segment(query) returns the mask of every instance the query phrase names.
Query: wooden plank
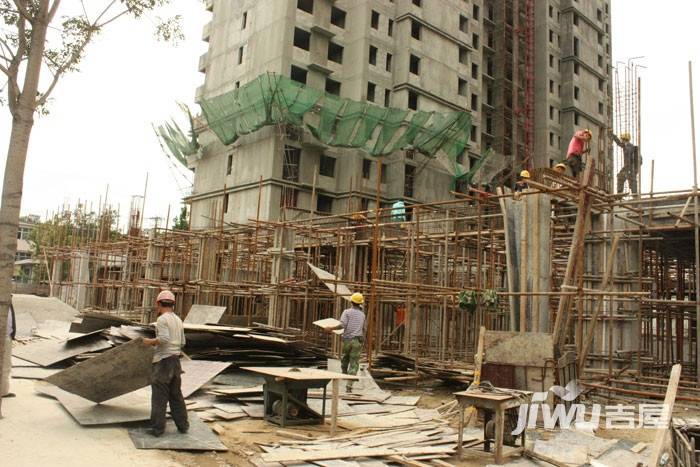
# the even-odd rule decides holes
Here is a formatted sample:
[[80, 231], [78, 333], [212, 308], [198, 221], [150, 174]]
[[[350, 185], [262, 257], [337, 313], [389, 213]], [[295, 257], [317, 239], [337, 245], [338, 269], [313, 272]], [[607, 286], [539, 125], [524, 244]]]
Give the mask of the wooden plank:
[[530, 458], [543, 461], [555, 466], [556, 467], [570, 467], [569, 464], [563, 463], [551, 458], [530, 450], [523, 450], [523, 455]]
[[403, 448], [395, 449], [373, 448], [351, 448], [320, 451], [299, 452], [274, 452], [263, 454], [262, 459], [266, 462], [295, 462], [338, 459], [344, 459], [364, 457], [384, 457], [394, 455], [401, 455], [405, 456], [435, 454], [451, 453], [452, 449], [440, 447], [421, 447], [419, 448]]
[[667, 426], [662, 429], [658, 428], [656, 432], [651, 456], [649, 461], [649, 465], [654, 466], [658, 465], [666, 440], [669, 426], [670, 426], [672, 414], [681, 373], [681, 364], [675, 364], [672, 368], [666, 393], [664, 400], [661, 419], [666, 421]]
[[332, 379], [332, 393], [331, 416], [331, 423], [330, 432], [331, 436], [335, 436], [337, 428], [338, 411], [339, 389], [339, 379]]
[[[474, 356], [474, 378], [469, 388], [475, 387], [480, 385], [480, 380], [482, 368], [485, 340], [486, 330], [485, 326], [481, 326], [479, 332], [477, 350]], [[476, 422], [477, 418], [476, 414], [477, 410], [474, 406], [470, 406], [467, 411], [466, 426], [473, 426]], [[459, 441], [460, 447], [462, 441], [460, 437]]]
[[342, 379], [359, 380], [357, 376], [350, 375], [312, 368], [278, 367], [242, 367], [241, 369], [265, 375], [281, 378], [296, 380], [325, 380]]

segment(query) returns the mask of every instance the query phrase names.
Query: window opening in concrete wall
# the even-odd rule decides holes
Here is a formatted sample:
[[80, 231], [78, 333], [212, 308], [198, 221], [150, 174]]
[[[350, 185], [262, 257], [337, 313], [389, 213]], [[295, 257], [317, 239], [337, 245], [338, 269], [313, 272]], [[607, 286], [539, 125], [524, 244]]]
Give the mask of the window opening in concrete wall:
[[294, 31], [293, 45], [304, 50], [310, 50], [310, 42], [311, 36], [310, 32], [304, 30], [299, 28], [295, 28]]
[[313, 12], [313, 0], [297, 0], [297, 8], [308, 13], [312, 14]]
[[461, 78], [458, 78], [458, 94], [462, 96], [466, 96], [468, 91], [468, 86], [467, 81]]
[[408, 94], [408, 108], [412, 110], [417, 110], [418, 108], [418, 94], [414, 91], [410, 91], [409, 89]]
[[579, 94], [580, 92], [579, 87], [575, 86], [574, 87], [574, 99], [578, 100], [579, 98]]
[[475, 111], [478, 110], [478, 97], [476, 94], [472, 93], [471, 96], [471, 106], [470, 104], [471, 110]]
[[336, 158], [323, 154], [320, 156], [319, 167], [319, 174], [325, 176], [330, 177], [334, 177], [335, 166], [336, 162]]
[[370, 177], [371, 168], [372, 162], [371, 160], [365, 158], [364, 160], [363, 158], [362, 171], [362, 178], [365, 179], [369, 179]]
[[478, 128], [477, 126], [473, 125], [472, 124], [470, 136], [470, 140], [473, 142], [477, 142]]
[[392, 63], [393, 57], [391, 53], [387, 53], [386, 58], [385, 67], [386, 71], [391, 72], [392, 70]]
[[412, 0], [412, 3], [417, 6], [420, 7], [422, 7], [422, 0]]
[[329, 196], [317, 194], [316, 211], [323, 214], [329, 214], [332, 212], [333, 198]]
[[475, 4], [474, 6], [473, 4], [473, 18], [478, 21], [480, 16], [480, 10], [479, 6]]
[[248, 12], [243, 12], [241, 22], [241, 29], [243, 30], [246, 28], [247, 24], [247, 16]]
[[384, 105], [385, 107], [389, 107], [390, 105], [391, 92], [389, 89], [385, 89], [384, 94]]
[[232, 170], [233, 154], [229, 154], [227, 157], [227, 163], [226, 174], [231, 176]]
[[293, 80], [302, 84], [306, 84], [308, 72], [305, 69], [292, 65], [291, 68], [290, 78]]
[[229, 209], [229, 204], [230, 194], [224, 194], [223, 199], [223, 211], [224, 213], [228, 213]]
[[408, 164], [405, 165], [404, 182], [404, 197], [413, 197], [414, 193], [415, 172], [415, 166]]
[[410, 56], [409, 65], [409, 69], [410, 73], [417, 75], [421, 74], [420, 73], [420, 58], [412, 54]]
[[388, 27], [387, 32], [388, 36], [393, 36], [393, 29], [394, 21], [391, 19], [389, 19], [388, 22]]
[[341, 83], [337, 81], [330, 79], [331, 78], [326, 78], [325, 89], [325, 91], [331, 94], [338, 95], [340, 95], [341, 85]]
[[380, 14], [376, 11], [372, 10], [371, 15], [371, 27], [374, 29], [378, 29], [379, 25], [379, 20]]
[[377, 59], [377, 53], [378, 49], [374, 46], [370, 45], [369, 48], [369, 64], [374, 65], [376, 65]]
[[468, 33], [468, 26], [469, 22], [468, 18], [460, 14], [459, 19], [459, 27], [460, 31], [464, 33]]
[[297, 207], [298, 199], [298, 190], [288, 187], [283, 187], [282, 190], [280, 200], [280, 207], [294, 208]]
[[342, 64], [343, 60], [343, 54], [344, 50], [343, 46], [342, 46], [331, 41], [329, 41], [328, 46], [328, 52], [327, 56], [328, 60], [332, 61], [336, 63]]
[[336, 7], [331, 7], [331, 16], [330, 23], [343, 29], [345, 26], [346, 12], [343, 10]]
[[385, 183], [387, 182], [388, 172], [388, 168], [387, 164], [382, 163], [382, 169], [381, 179], [381, 183]]
[[284, 149], [283, 170], [282, 178], [288, 181], [299, 182], [299, 165], [301, 153], [301, 149], [297, 148], [293, 146], [285, 145]]
[[602, 102], [599, 102], [598, 105], [598, 112], [599, 114], [603, 114], [604, 112], [604, 106]]
[[414, 39], [421, 40], [421, 24], [414, 20], [411, 20], [411, 35]]
[[473, 33], [472, 38], [472, 46], [475, 48], [479, 48], [479, 35], [475, 33]]
[[460, 45], [459, 50], [459, 62], [462, 64], [467, 65], [468, 63], [468, 57], [469, 53], [467, 48]]
[[238, 64], [242, 64], [243, 62], [243, 56], [244, 48], [242, 45], [238, 50]]
[[574, 74], [579, 75], [580, 69], [580, 67], [578, 63], [574, 63]]
[[579, 39], [575, 37], [573, 39], [573, 54], [578, 57], [579, 55]]
[[473, 79], [478, 79], [479, 70], [478, 65], [479, 64], [473, 63], [471, 67], [471, 75]]
[[367, 100], [373, 102], [374, 102], [375, 98], [375, 95], [376, 87], [375, 83], [369, 82], [367, 84]]

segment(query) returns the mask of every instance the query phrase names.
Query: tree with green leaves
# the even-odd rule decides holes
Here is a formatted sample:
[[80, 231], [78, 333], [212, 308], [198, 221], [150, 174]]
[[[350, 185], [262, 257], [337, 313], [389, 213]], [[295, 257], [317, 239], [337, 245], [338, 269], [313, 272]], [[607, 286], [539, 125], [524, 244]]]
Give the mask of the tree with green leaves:
[[173, 217], [173, 230], [189, 230], [189, 222], [188, 217], [187, 206], [183, 205], [180, 212], [179, 216]]
[[[0, 31], [0, 70], [5, 76], [6, 96], [2, 100], [12, 117], [12, 121], [3, 181], [2, 202], [0, 209], [0, 362], [4, 362], [5, 352], [11, 352], [7, 345], [7, 318], [11, 295], [12, 278], [25, 163], [35, 114], [45, 113], [47, 102], [61, 79], [67, 74], [77, 70], [89, 44], [112, 23], [129, 19], [137, 19], [168, 4], [170, 0], [45, 0], [0, 0], [0, 12], [2, 27]], [[161, 20], [156, 27], [156, 37], [169, 41], [177, 41], [183, 37], [179, 27], [179, 17]], [[2, 417], [2, 398], [0, 398], [0, 417]], [[46, 86], [40, 89], [40, 85], [45, 82]]]

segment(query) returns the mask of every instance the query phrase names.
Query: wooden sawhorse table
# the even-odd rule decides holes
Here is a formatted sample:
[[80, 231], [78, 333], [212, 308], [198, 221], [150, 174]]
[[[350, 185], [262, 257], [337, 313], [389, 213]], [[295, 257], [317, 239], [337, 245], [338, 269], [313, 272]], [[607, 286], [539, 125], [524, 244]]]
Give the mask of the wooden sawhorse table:
[[[243, 367], [242, 369], [263, 375], [267, 381], [264, 387], [264, 406], [265, 419], [281, 426], [294, 423], [286, 414], [288, 401], [296, 404], [308, 413], [316, 413], [306, 404], [307, 390], [313, 388], [324, 388], [324, 400], [322, 413], [317, 416], [306, 417], [301, 423], [323, 423], [325, 416], [325, 388], [330, 381], [332, 385], [331, 416], [331, 437], [335, 434], [337, 427], [338, 404], [339, 398], [339, 383], [341, 379], [358, 381], [359, 377], [335, 372], [311, 368], [273, 367]], [[279, 416], [273, 413], [272, 401], [274, 397], [282, 402], [282, 412]], [[297, 394], [302, 394], [300, 398]]]
[[[523, 404], [529, 403], [531, 398], [532, 392], [518, 391], [502, 388], [493, 388], [498, 391], [486, 391], [476, 388], [476, 389], [458, 392], [454, 393], [460, 407], [459, 429], [458, 436], [458, 455], [461, 460], [463, 453], [463, 448], [464, 412], [467, 407], [473, 406], [478, 409], [491, 411], [495, 414], [494, 427], [495, 442], [494, 452], [496, 464], [503, 464], [503, 447], [505, 414], [506, 410], [520, 407]], [[524, 449], [525, 435], [525, 431], [523, 431], [521, 441], [522, 446]]]

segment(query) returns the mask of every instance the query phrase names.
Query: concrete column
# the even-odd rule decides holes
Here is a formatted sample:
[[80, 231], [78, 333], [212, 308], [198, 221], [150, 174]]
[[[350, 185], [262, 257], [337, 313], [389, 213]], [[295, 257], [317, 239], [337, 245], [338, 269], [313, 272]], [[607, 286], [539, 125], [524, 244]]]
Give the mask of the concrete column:
[[71, 276], [73, 284], [68, 303], [78, 310], [84, 309], [86, 305], [87, 292], [87, 288], [90, 281], [89, 266], [89, 253], [85, 251], [77, 251], [72, 254], [71, 261]]

